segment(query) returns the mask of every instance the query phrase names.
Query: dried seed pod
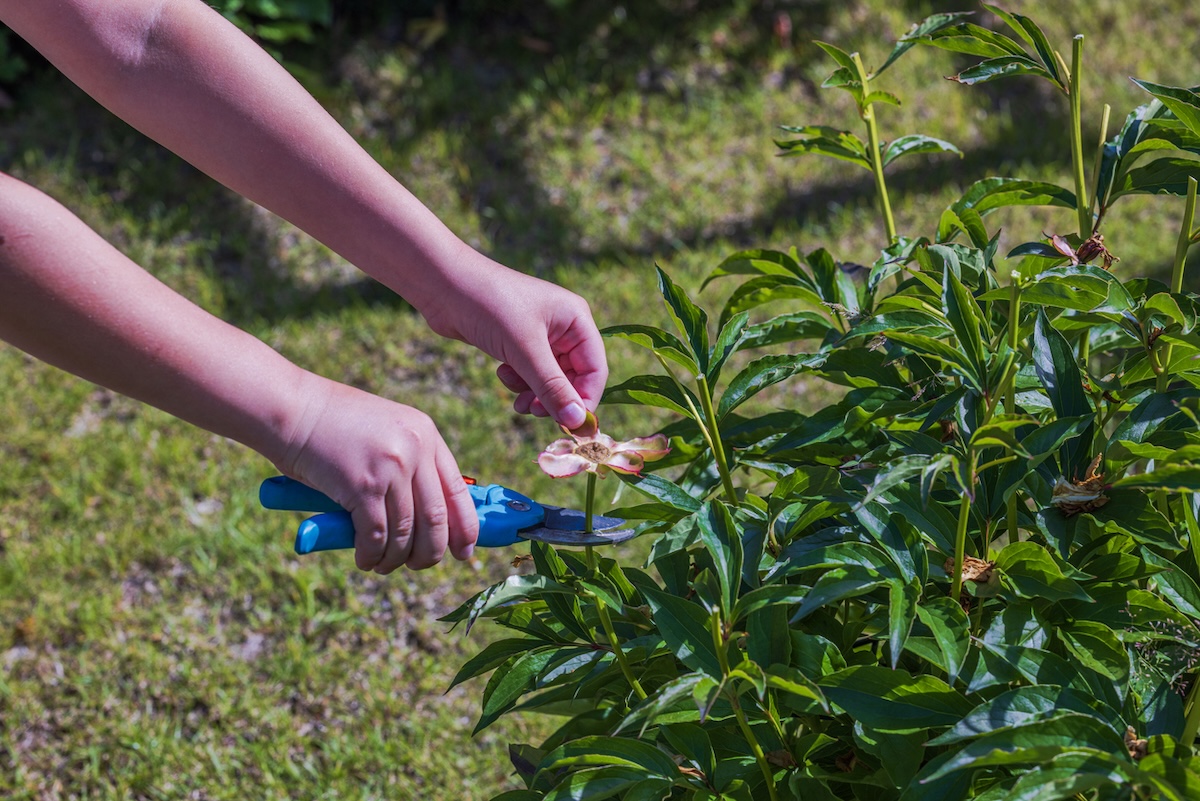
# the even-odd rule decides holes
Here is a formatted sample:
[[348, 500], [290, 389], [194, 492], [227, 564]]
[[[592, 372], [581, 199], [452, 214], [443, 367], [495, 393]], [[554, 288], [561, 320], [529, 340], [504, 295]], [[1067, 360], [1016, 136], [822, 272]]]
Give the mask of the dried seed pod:
[[1147, 739], [1137, 737], [1135, 729], [1131, 726], [1128, 726], [1124, 735], [1124, 742], [1131, 758], [1135, 760], [1139, 760], [1145, 757], [1148, 751], [1148, 743]]

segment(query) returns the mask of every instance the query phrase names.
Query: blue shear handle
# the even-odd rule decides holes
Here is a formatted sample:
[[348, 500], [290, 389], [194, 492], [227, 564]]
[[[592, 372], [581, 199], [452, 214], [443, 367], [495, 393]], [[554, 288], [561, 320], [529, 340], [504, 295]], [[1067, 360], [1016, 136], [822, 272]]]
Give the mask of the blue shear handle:
[[[319, 551], [354, 548], [354, 529], [349, 513], [325, 495], [296, 481], [281, 476], [263, 482], [260, 491], [260, 501], [265, 508], [325, 512], [302, 522], [298, 530], [295, 545], [296, 552], [301, 555]], [[468, 488], [475, 505], [480, 527], [477, 545], [484, 547], [503, 547], [521, 541], [519, 531], [542, 524], [545, 517], [545, 509], [527, 497], [500, 485], [469, 485]]]

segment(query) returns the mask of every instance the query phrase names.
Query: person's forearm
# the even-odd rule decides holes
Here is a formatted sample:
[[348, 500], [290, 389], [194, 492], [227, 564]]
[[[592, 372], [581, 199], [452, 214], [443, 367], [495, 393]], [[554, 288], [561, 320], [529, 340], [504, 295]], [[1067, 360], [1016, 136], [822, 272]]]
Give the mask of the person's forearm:
[[445, 296], [444, 282], [467, 247], [367, 154], [281, 66], [200, 0], [38, 0], [0, 0], [0, 16], [75, 82], [120, 117], [221, 182], [300, 227], [401, 294], [425, 313]]
[[316, 378], [295, 366], [260, 341], [219, 320], [170, 290], [117, 251], [58, 203], [23, 183], [0, 174], [0, 338], [43, 360], [252, 447], [278, 464], [285, 459], [289, 440], [305, 411], [305, 401]]

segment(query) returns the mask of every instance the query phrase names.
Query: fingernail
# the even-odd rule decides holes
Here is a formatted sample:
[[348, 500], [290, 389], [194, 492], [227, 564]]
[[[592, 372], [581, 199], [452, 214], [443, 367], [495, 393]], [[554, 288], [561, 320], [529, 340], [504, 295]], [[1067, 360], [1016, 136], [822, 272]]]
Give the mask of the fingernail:
[[586, 411], [582, 405], [577, 402], [572, 402], [561, 410], [559, 422], [571, 429], [581, 426], [586, 420]]

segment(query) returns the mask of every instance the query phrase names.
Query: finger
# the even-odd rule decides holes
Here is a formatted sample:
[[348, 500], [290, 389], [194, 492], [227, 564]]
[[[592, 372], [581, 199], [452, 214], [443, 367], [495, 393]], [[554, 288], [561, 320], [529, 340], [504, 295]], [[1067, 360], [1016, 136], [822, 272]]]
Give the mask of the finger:
[[399, 487], [393, 483], [384, 499], [387, 512], [388, 539], [384, 555], [374, 569], [376, 573], [385, 574], [392, 572], [409, 560], [414, 543], [414, 494], [411, 487]]
[[535, 397], [532, 391], [526, 391], [521, 393], [514, 399], [513, 406], [514, 410], [519, 414], [529, 414], [531, 411], [531, 405], [535, 399]]
[[535, 398], [531, 401], [529, 413], [537, 417], [550, 417], [549, 413], [541, 402]]
[[520, 376], [512, 366], [506, 363], [502, 363], [496, 370], [497, 376], [504, 386], [511, 391], [518, 393], [529, 391], [530, 387]]
[[[586, 417], [586, 412], [582, 399], [559, 365], [556, 357], [547, 345], [533, 347], [525, 354], [527, 361], [524, 365], [517, 365], [520, 373], [534, 392], [543, 409], [559, 423], [571, 429], [582, 425]], [[531, 405], [531, 411], [537, 415], [536, 408]]]
[[413, 492], [414, 521], [411, 550], [406, 561], [411, 569], [424, 569], [437, 564], [444, 556], [448, 539], [448, 516], [442, 483], [435, 465], [426, 461], [421, 464], [414, 475], [412, 484]]
[[383, 498], [369, 499], [350, 510], [351, 518], [355, 531], [355, 561], [358, 568], [365, 571], [373, 570], [377, 566], [384, 556], [388, 540], [387, 512]]
[[608, 370], [604, 342], [593, 322], [589, 319], [581, 324], [586, 330], [575, 346], [567, 352], [569, 367], [565, 369], [570, 376], [575, 389], [588, 409], [594, 411], [598, 405], [604, 390], [608, 377]]
[[456, 461], [448, 448], [442, 443], [436, 455], [436, 464], [446, 503], [448, 518], [448, 547], [455, 558], [464, 561], [471, 557], [478, 537], [479, 521], [475, 505], [467, 485], [462, 479], [461, 472]]

